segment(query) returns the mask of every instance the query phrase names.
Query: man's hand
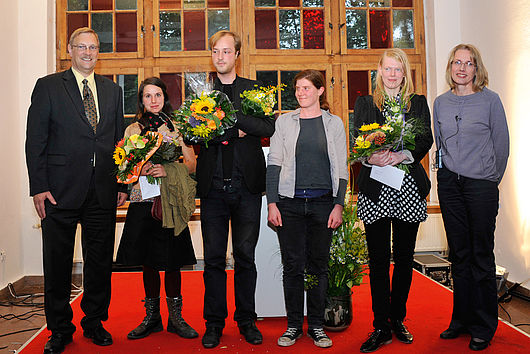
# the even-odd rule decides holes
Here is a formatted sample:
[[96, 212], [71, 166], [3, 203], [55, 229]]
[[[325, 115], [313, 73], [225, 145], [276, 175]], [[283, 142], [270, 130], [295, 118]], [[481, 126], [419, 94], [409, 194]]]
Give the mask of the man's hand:
[[282, 225], [281, 213], [280, 212], [276, 204], [277, 203], [272, 203], [268, 204], [268, 221], [272, 224], [277, 227]]
[[46, 217], [45, 206], [45, 200], [48, 199], [53, 205], [57, 205], [57, 203], [52, 195], [50, 191], [47, 191], [34, 195], [33, 198], [34, 205], [38, 215], [42, 220]]
[[117, 203], [117, 207], [119, 207], [123, 205], [126, 201], [128, 195], [127, 193], [119, 192], [118, 191]]
[[342, 222], [342, 218], [343, 206], [339, 205], [340, 204], [335, 204], [335, 205], [329, 216], [327, 227], [330, 228], [334, 229], [338, 227]]

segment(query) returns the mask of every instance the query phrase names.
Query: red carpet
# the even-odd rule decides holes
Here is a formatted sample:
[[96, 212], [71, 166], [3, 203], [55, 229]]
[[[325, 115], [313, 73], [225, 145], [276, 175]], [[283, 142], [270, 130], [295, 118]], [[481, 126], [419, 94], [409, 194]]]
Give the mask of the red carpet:
[[[233, 307], [233, 272], [228, 272], [229, 292], [229, 315], [220, 346], [214, 349], [203, 349], [200, 338], [187, 340], [165, 331], [153, 334], [146, 338], [132, 341], [126, 338], [127, 333], [140, 322], [145, 314], [140, 300], [143, 296], [141, 273], [114, 273], [113, 278], [113, 291], [110, 312], [110, 319], [103, 325], [113, 334], [114, 344], [108, 347], [98, 347], [82, 336], [82, 331], [79, 325], [82, 314], [79, 305], [79, 297], [74, 303], [74, 324], [79, 328], [74, 335], [74, 342], [66, 347], [65, 353], [191, 353], [195, 352], [218, 353], [290, 353], [313, 352], [342, 353], [358, 353], [360, 346], [371, 329], [372, 316], [369, 287], [367, 283], [354, 288], [354, 319], [352, 325], [346, 331], [337, 333], [328, 333], [333, 342], [333, 347], [329, 349], [316, 348], [308, 337], [304, 336], [293, 347], [283, 348], [276, 345], [277, 338], [284, 332], [286, 325], [286, 318], [267, 318], [256, 323], [265, 337], [262, 345], [254, 346], [245, 342], [232, 319]], [[472, 352], [467, 346], [470, 339], [468, 335], [454, 340], [440, 340], [439, 335], [448, 325], [452, 308], [452, 293], [421, 274], [415, 271], [410, 298], [408, 302], [408, 316], [405, 323], [415, 336], [414, 343], [409, 345], [401, 343], [395, 339], [391, 344], [383, 347], [376, 353], [453, 353]], [[202, 318], [203, 284], [201, 271], [183, 272], [184, 317], [202, 336], [204, 329], [204, 322]], [[530, 338], [500, 321], [499, 327], [490, 347], [482, 353], [530, 353]], [[44, 345], [51, 333], [45, 328], [21, 353], [42, 353]], [[163, 301], [162, 311], [165, 325], [167, 320], [167, 309]]]

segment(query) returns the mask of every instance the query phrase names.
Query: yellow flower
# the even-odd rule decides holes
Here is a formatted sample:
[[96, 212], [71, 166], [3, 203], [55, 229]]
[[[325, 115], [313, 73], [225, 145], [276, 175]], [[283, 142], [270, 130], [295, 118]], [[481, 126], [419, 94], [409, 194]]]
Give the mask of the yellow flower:
[[134, 144], [136, 144], [137, 140], [138, 142], [139, 134], [135, 134], [131, 136], [130, 135], [129, 140]]
[[371, 142], [370, 141], [366, 141], [363, 136], [358, 136], [356, 139], [355, 143], [355, 147], [358, 148], [363, 149], [367, 148], [371, 146]]
[[213, 112], [215, 105], [215, 100], [207, 96], [201, 95], [199, 99], [194, 100], [194, 110], [196, 113], [203, 114], [208, 114]]
[[394, 130], [393, 127], [390, 126], [385, 124], [386, 125], [384, 125], [380, 128], [385, 131], [388, 131], [392, 132]]
[[359, 148], [361, 148], [365, 149], [370, 147], [371, 146], [371, 142], [369, 141], [364, 141], [359, 144], [358, 145]]
[[362, 135], [359, 135], [356, 139], [356, 145], [358, 145], [364, 142], [365, 139], [364, 138]]
[[125, 153], [125, 150], [120, 147], [116, 147], [115, 151], [113, 155], [114, 160], [116, 165], [120, 165], [124, 160], [126, 155]]
[[360, 131], [367, 131], [376, 129], [380, 128], [380, 125], [377, 123], [371, 123], [373, 124], [369, 124], [361, 126]]
[[203, 125], [200, 125], [196, 127], [191, 129], [191, 131], [193, 134], [193, 135], [205, 138], [209, 135], [211, 131], [208, 127]]

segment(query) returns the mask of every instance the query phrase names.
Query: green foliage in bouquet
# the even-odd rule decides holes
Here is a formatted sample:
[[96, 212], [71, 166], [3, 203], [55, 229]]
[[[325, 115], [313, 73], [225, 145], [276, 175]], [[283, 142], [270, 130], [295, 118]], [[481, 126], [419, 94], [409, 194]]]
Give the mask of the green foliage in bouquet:
[[240, 94], [241, 99], [241, 106], [242, 112], [246, 115], [250, 115], [260, 117], [265, 116], [274, 117], [274, 107], [277, 103], [276, 94], [277, 91], [282, 91], [285, 84], [281, 84], [278, 86], [259, 87], [255, 85], [256, 88], [251, 90], [246, 90]]
[[333, 232], [330, 250], [330, 256], [328, 264], [328, 296], [341, 296], [351, 294], [351, 288], [356, 285], [360, 285], [367, 270], [368, 253], [366, 243], [366, 237], [365, 232], [360, 226], [360, 221], [357, 215], [357, 204], [353, 202], [350, 191], [348, 190], [346, 197], [343, 213], [343, 223]]

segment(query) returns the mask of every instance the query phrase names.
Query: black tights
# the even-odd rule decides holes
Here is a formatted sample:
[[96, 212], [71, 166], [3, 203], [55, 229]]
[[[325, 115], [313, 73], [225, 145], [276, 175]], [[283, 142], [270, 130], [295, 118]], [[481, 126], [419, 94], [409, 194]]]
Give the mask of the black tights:
[[[143, 265], [143, 280], [145, 293], [147, 298], [156, 298], [160, 296], [160, 292], [161, 282], [159, 271], [151, 267]], [[181, 274], [180, 269], [173, 271], [165, 271], [164, 283], [165, 287], [166, 296], [173, 298], [181, 296]]]

